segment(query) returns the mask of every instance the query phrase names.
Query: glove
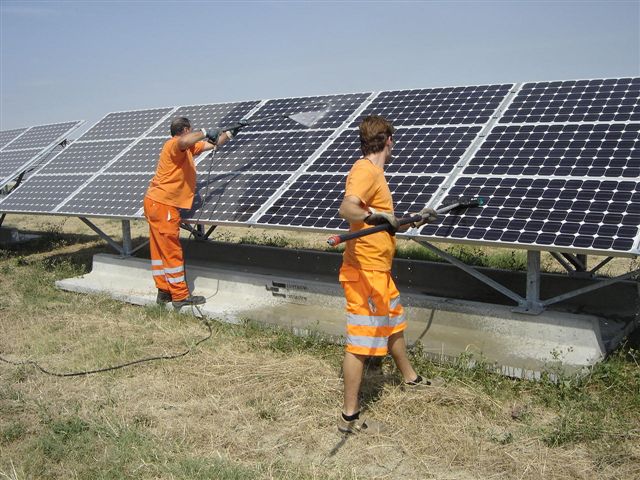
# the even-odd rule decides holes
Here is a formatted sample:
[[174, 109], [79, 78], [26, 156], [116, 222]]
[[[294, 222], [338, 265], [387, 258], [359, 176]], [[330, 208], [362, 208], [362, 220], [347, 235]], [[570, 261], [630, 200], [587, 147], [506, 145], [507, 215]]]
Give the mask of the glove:
[[434, 222], [437, 218], [438, 214], [434, 209], [430, 208], [423, 208], [418, 214], [422, 217], [422, 220], [413, 223], [412, 225], [414, 228], [418, 228], [424, 225], [424, 224]]
[[223, 131], [228, 135], [230, 139], [234, 137], [238, 134], [241, 129], [249, 125], [249, 122], [243, 119], [231, 126], [223, 128], [222, 131]]
[[220, 136], [221, 130], [217, 128], [205, 129], [203, 127], [202, 131], [205, 136], [207, 141], [212, 144], [217, 144], [218, 137]]
[[375, 225], [388, 224], [391, 226], [388, 230], [392, 235], [396, 233], [399, 227], [398, 219], [391, 213], [387, 212], [380, 212], [370, 209], [371, 213], [364, 219], [364, 222], [370, 225]]

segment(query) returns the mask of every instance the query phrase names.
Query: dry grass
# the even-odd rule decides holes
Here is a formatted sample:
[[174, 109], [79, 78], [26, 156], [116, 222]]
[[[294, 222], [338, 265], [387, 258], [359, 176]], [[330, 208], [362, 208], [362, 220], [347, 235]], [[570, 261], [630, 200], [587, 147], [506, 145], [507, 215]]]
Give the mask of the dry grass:
[[[392, 366], [385, 362], [382, 372], [367, 372], [364, 404], [368, 413], [392, 428], [385, 436], [339, 436], [334, 423], [341, 404], [342, 384], [340, 378], [341, 348], [316, 339], [302, 340], [283, 332], [262, 329], [250, 324], [239, 326], [213, 324], [214, 337], [196, 348], [193, 353], [177, 360], [156, 362], [88, 377], [59, 378], [47, 376], [28, 366], [17, 367], [0, 362], [0, 478], [22, 479], [33, 478], [234, 478], [516, 479], [636, 479], [640, 452], [640, 379], [638, 363], [629, 365], [623, 386], [612, 382], [588, 384], [583, 391], [568, 390], [563, 397], [555, 386], [545, 386], [420, 362], [421, 371], [446, 377], [446, 387], [423, 393], [402, 392]], [[80, 246], [56, 241], [56, 235], [31, 250], [0, 252], [0, 287], [4, 293], [0, 313], [0, 356], [12, 359], [32, 359], [57, 372], [107, 366], [145, 356], [175, 353], [191, 346], [208, 332], [197, 319], [152, 308], [141, 308], [118, 303], [104, 297], [90, 297], [57, 291], [52, 285], [56, 278], [77, 274], [85, 261], [76, 252], [96, 245], [89, 237]], [[608, 416], [628, 412], [619, 429], [614, 422], [604, 424], [607, 431], [554, 444], [548, 440], [549, 430], [564, 414], [561, 398], [569, 402], [592, 389], [603, 392], [610, 388], [620, 389], [620, 402], [631, 402], [610, 409]], [[66, 220], [58, 231], [70, 228], [73, 220]], [[117, 231], [117, 222], [104, 225]], [[546, 387], [550, 401], [543, 401]]]

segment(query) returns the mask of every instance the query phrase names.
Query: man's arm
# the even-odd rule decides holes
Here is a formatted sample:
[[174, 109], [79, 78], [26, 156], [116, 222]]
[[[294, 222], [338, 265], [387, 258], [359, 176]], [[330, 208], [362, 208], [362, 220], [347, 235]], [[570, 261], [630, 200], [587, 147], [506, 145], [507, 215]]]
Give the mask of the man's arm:
[[356, 195], [349, 195], [344, 198], [339, 210], [339, 215], [351, 224], [358, 222], [364, 222], [370, 225], [379, 225], [385, 223], [391, 225], [388, 228], [390, 233], [393, 234], [400, 228], [397, 218], [391, 213], [385, 212], [378, 212], [371, 209], [363, 209], [361, 200]]
[[[203, 130], [197, 130], [183, 135], [179, 137], [178, 142], [178, 146], [181, 151], [185, 151], [190, 148], [198, 142], [203, 140], [208, 137]], [[211, 150], [216, 146], [220, 146], [227, 142], [229, 139], [227, 132], [221, 132], [218, 136], [215, 144], [207, 142], [205, 144], [203, 151]]]
[[340, 217], [351, 223], [363, 222], [366, 217], [369, 216], [370, 212], [362, 207], [362, 202], [356, 195], [349, 195], [344, 198], [340, 206], [339, 211]]

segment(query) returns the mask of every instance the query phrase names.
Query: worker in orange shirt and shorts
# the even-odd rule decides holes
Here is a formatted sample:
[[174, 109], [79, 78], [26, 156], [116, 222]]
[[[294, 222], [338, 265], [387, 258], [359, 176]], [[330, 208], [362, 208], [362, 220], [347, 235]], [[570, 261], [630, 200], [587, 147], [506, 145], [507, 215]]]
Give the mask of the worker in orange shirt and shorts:
[[[347, 329], [346, 350], [343, 365], [344, 387], [344, 402], [342, 412], [338, 419], [338, 430], [345, 433], [367, 432], [378, 433], [385, 429], [382, 423], [360, 417], [359, 395], [366, 357], [380, 357], [391, 354], [404, 379], [404, 386], [408, 388], [420, 388], [433, 386], [436, 382], [425, 379], [416, 373], [408, 359], [404, 334], [406, 322], [398, 291], [390, 274], [396, 243], [394, 233], [399, 230], [398, 220], [395, 216], [391, 194], [384, 175], [384, 167], [391, 159], [394, 129], [391, 123], [379, 116], [372, 115], [365, 118], [359, 127], [361, 147], [363, 157], [354, 163], [347, 177], [345, 195], [339, 210], [340, 216], [349, 222], [351, 232], [358, 231], [373, 225], [390, 224], [387, 230], [354, 239], [347, 242], [339, 275], [346, 299]], [[417, 227], [436, 219], [437, 213], [432, 209], [426, 208], [419, 212], [423, 220], [412, 226]]]
[[192, 131], [190, 120], [184, 117], [173, 118], [170, 128], [171, 138], [163, 145], [155, 175], [151, 181], [144, 199], [144, 214], [149, 224], [151, 263], [153, 278], [158, 291], [157, 296], [157, 304], [164, 304], [171, 302], [176, 309], [186, 306], [204, 304], [207, 300], [202, 296], [194, 296], [190, 294], [186, 280], [183, 253], [179, 238], [181, 219], [179, 209], [191, 209], [196, 187], [196, 170], [193, 157], [222, 145], [232, 138], [244, 124], [239, 124], [224, 131], [216, 128]]

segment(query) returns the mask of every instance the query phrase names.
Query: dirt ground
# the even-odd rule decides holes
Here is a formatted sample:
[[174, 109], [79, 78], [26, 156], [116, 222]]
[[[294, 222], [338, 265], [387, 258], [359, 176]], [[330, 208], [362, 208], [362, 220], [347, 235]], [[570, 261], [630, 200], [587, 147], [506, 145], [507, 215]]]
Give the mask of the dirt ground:
[[[397, 373], [386, 363], [382, 371], [367, 371], [363, 400], [367, 414], [391, 427], [384, 435], [342, 437], [334, 426], [341, 402], [340, 347], [300, 343], [285, 335], [255, 332], [245, 327], [214, 325], [213, 337], [182, 358], [87, 377], [53, 378], [31, 368], [0, 365], [0, 478], [218, 478], [175, 473], [175, 464], [194, 459], [207, 463], [215, 459], [252, 469], [253, 474], [219, 478], [470, 479], [634, 479], [640, 459], [640, 417], [622, 433], [597, 430], [596, 444], [576, 434], [589, 426], [578, 406], [566, 412], [533, 398], [527, 382], [461, 376], [443, 367], [425, 365], [426, 373], [442, 375], [448, 379], [445, 387], [425, 392], [406, 392], [400, 388]], [[178, 352], [207, 333], [197, 319], [121, 304], [109, 299], [54, 290], [47, 268], [78, 255], [108, 248], [78, 219], [61, 217], [8, 216], [5, 225], [33, 231], [76, 234], [79, 244], [65, 242], [23, 255], [12, 253], [0, 260], [4, 298], [0, 311], [0, 353], [13, 359], [36, 359], [57, 372], [121, 363], [127, 359]], [[73, 420], [84, 426], [76, 440], [68, 430], [49, 432], [48, 427]], [[215, 232], [217, 240], [237, 240], [247, 234], [239, 229], [222, 228]], [[97, 223], [109, 234], [119, 235], [120, 221], [98, 219]], [[304, 235], [304, 246], [322, 248], [327, 235]], [[145, 222], [132, 222], [132, 235], [146, 236]], [[299, 232], [276, 232], [294, 243], [301, 241]], [[69, 450], [57, 452], [46, 440], [53, 438]], [[559, 428], [562, 435], [557, 445], [548, 438]], [[145, 442], [124, 443], [134, 433]], [[255, 236], [273, 236], [276, 231], [255, 232]], [[112, 477], [103, 473], [112, 464], [116, 470]]]

